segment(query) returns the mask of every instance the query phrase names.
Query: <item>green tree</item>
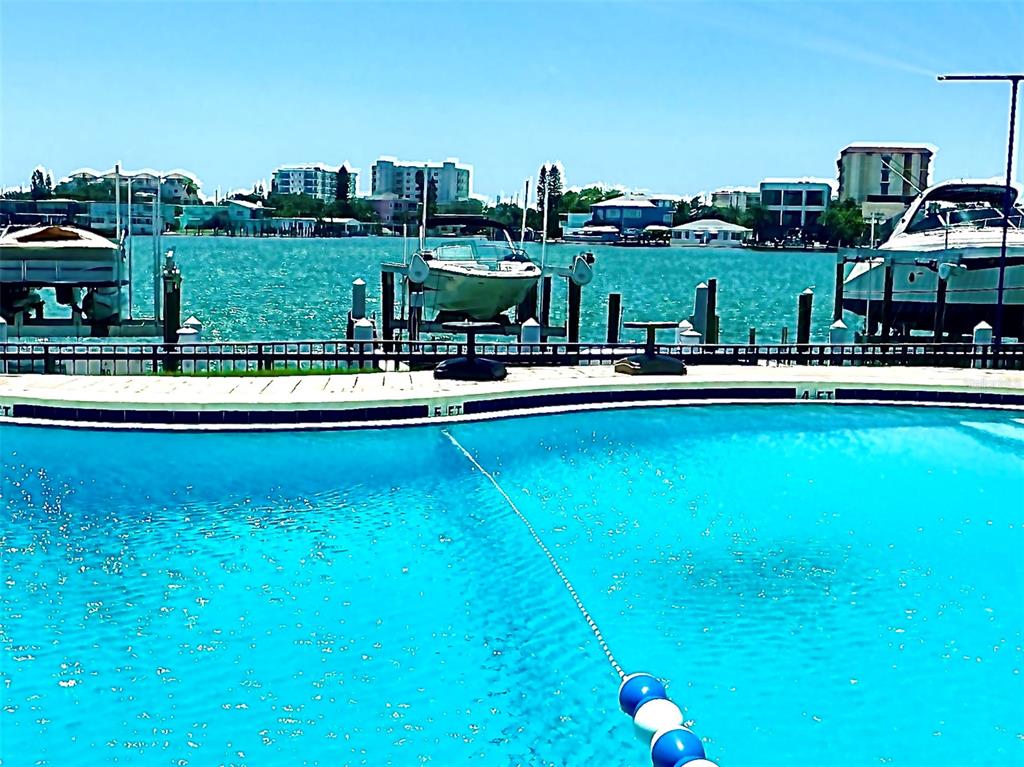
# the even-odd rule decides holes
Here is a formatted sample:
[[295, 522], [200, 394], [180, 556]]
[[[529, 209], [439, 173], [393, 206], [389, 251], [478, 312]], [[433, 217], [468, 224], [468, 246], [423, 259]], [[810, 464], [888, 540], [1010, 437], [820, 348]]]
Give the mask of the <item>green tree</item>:
[[350, 194], [350, 173], [346, 166], [342, 165], [337, 173], [336, 188], [336, 200], [344, 202], [348, 201]]
[[40, 167], [34, 170], [31, 176], [30, 183], [30, 192], [32, 200], [48, 199], [52, 197], [52, 180], [48, 181], [47, 177], [44, 173], [43, 169]]
[[827, 242], [834, 245], [857, 245], [863, 238], [867, 228], [863, 218], [860, 206], [856, 201], [849, 199], [831, 204], [820, 218], [818, 224]]
[[536, 190], [537, 208], [542, 217], [546, 205], [547, 195], [547, 179], [548, 175], [546, 163], [539, 170]]
[[770, 239], [778, 223], [774, 214], [760, 205], [748, 205], [738, 222], [742, 225], [752, 229], [755, 240], [761, 242]]
[[547, 235], [549, 239], [560, 237], [561, 229], [558, 214], [560, 210], [563, 187], [560, 170], [557, 164], [550, 164], [547, 176], [547, 206], [549, 211]]

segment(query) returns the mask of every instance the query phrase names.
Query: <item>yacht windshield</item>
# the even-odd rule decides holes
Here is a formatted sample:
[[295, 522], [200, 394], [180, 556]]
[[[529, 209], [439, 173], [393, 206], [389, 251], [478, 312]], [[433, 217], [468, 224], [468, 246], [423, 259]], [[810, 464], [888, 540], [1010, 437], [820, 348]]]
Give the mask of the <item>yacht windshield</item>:
[[[915, 233], [946, 229], [953, 227], [975, 228], [1001, 226], [1003, 219], [1002, 209], [986, 201], [958, 202], [946, 201], [934, 201], [922, 206], [916, 213], [906, 228], [906, 232]], [[1021, 227], [1021, 211], [1017, 209], [1010, 213], [1010, 226]]]
[[437, 246], [432, 249], [432, 257], [438, 260], [453, 261], [473, 261], [493, 263], [504, 261], [526, 262], [530, 260], [523, 250], [502, 242], [487, 241], [478, 239], [457, 240]]

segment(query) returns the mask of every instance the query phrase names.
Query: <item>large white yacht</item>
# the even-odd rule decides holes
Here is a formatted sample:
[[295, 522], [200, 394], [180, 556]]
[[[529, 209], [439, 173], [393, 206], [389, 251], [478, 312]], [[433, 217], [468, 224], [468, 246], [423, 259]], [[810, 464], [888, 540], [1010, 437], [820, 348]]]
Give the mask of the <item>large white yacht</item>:
[[940, 183], [923, 191], [910, 206], [886, 241], [876, 248], [843, 249], [842, 256], [856, 261], [844, 281], [843, 308], [868, 318], [867, 326], [873, 329], [881, 322], [885, 264], [892, 265], [892, 317], [895, 326], [904, 330], [933, 329], [941, 274], [947, 280], [943, 326], [950, 334], [968, 334], [980, 321], [995, 325], [1003, 229], [1007, 243], [1003, 292], [1003, 335], [1009, 337], [1024, 338], [1024, 211], [1019, 207], [1020, 187], [1011, 185], [1011, 212], [1007, 221], [1002, 214], [1006, 185], [993, 180], [959, 180]]

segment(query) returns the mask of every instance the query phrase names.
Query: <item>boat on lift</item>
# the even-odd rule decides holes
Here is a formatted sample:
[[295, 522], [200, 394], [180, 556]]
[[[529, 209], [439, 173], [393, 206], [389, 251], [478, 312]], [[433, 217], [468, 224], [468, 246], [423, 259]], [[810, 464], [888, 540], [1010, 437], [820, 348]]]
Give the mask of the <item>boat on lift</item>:
[[[459, 318], [483, 321], [499, 319], [504, 312], [522, 302], [535, 287], [545, 270], [531, 259], [524, 249], [514, 244], [506, 226], [499, 222], [475, 216], [439, 215], [426, 220], [427, 228], [459, 228], [464, 236], [427, 247], [425, 241], [405, 265], [393, 265], [415, 289], [423, 291], [423, 309], [435, 312], [437, 317], [446, 320]], [[593, 260], [578, 255], [570, 268], [581, 286], [591, 281]], [[477, 235], [490, 231], [501, 239], [486, 239]]]
[[54, 288], [57, 303], [69, 307], [82, 323], [91, 325], [95, 334], [103, 334], [104, 329], [121, 321], [123, 289], [130, 282], [122, 246], [93, 232], [69, 225], [38, 225], [18, 228], [9, 227], [0, 232], [0, 314], [7, 323], [19, 329], [24, 325], [41, 324], [46, 322], [43, 316], [46, 300], [40, 290]]
[[905, 331], [933, 329], [941, 279], [946, 282], [943, 328], [951, 334], [969, 334], [982, 320], [994, 326], [997, 309], [1002, 240], [1006, 236], [1003, 300], [1003, 324], [1005, 336], [1024, 338], [1024, 211], [1020, 206], [1020, 187], [1010, 186], [1011, 203], [1009, 216], [1004, 218], [1003, 207], [1007, 185], [991, 180], [956, 180], [930, 186], [916, 198], [885, 241], [876, 248], [841, 249], [841, 256], [855, 264], [844, 279], [843, 308], [866, 318], [866, 328], [875, 328], [882, 320], [886, 265], [891, 266], [891, 308], [893, 325]]

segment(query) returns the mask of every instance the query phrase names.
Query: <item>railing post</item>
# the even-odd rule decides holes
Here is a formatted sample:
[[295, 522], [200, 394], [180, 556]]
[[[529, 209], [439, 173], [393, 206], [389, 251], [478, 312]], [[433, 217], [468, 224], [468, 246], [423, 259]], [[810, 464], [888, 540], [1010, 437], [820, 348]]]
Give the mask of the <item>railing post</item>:
[[973, 336], [972, 368], [986, 368], [990, 366], [989, 353], [993, 340], [993, 328], [986, 322], [983, 321], [974, 327]]
[[567, 279], [567, 286], [568, 301], [567, 314], [567, 343], [579, 343], [579, 333], [582, 287], [573, 280]]
[[842, 319], [843, 315], [844, 284], [844, 260], [842, 256], [837, 256], [837, 260], [835, 272], [834, 300], [833, 315], [833, 321], [837, 321]]

